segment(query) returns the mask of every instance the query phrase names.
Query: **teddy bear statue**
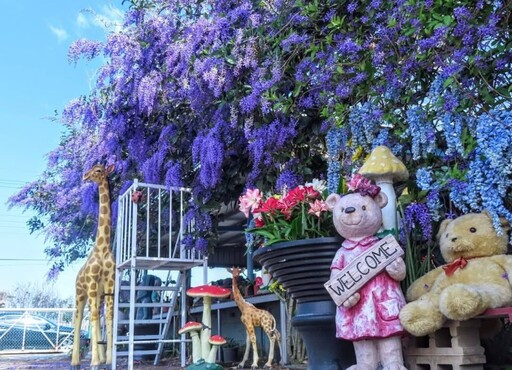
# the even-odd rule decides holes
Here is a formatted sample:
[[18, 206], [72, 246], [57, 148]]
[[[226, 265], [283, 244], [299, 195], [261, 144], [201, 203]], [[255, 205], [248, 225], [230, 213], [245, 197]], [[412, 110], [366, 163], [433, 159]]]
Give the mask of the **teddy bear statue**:
[[442, 221], [437, 237], [442, 255], [447, 264], [440, 266], [414, 281], [407, 291], [406, 296], [408, 302], [400, 312], [400, 320], [405, 329], [414, 336], [424, 336], [441, 328], [447, 319], [462, 321], [469, 319], [482, 313], [489, 308], [503, 307], [512, 303], [512, 287], [510, 281], [512, 274], [512, 256], [505, 255], [507, 249], [509, 224], [505, 219], [501, 219], [501, 230], [494, 230], [491, 215], [486, 211], [479, 213], [470, 213], [454, 219], [446, 219]]
[[[405, 332], [399, 321], [399, 310], [406, 304], [399, 282], [405, 278], [406, 270], [404, 260], [399, 256], [358, 290], [347, 298], [336, 310], [336, 337], [353, 342], [357, 363], [348, 370], [376, 370], [381, 363], [384, 370], [404, 370], [401, 337]], [[334, 227], [345, 240], [332, 261], [331, 268], [331, 279], [335, 278], [337, 274], [380, 240], [375, 236], [382, 224], [382, 209], [387, 203], [387, 196], [368, 180], [357, 173], [348, 184], [354, 192], [341, 196], [337, 194], [330, 194], [326, 200], [327, 208], [333, 212]]]

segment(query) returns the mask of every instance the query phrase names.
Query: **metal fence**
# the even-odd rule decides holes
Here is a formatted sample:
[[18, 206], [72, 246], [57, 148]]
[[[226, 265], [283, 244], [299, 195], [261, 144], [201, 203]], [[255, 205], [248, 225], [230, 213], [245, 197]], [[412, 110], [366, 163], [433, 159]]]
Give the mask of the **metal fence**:
[[[0, 310], [0, 353], [11, 352], [70, 352], [73, 346], [74, 334], [73, 320], [75, 309], [71, 308], [29, 308], [17, 309], [4, 308]], [[80, 335], [81, 341], [81, 345], [87, 345], [89, 336], [89, 324], [88, 315], [83, 319]]]

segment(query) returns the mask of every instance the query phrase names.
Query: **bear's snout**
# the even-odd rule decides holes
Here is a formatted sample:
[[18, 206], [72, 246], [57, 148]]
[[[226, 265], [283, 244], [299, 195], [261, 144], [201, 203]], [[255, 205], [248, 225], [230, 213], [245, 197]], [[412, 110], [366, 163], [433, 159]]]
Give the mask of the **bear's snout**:
[[355, 211], [355, 207], [348, 207], [345, 209], [345, 213], [349, 214], [354, 212]]

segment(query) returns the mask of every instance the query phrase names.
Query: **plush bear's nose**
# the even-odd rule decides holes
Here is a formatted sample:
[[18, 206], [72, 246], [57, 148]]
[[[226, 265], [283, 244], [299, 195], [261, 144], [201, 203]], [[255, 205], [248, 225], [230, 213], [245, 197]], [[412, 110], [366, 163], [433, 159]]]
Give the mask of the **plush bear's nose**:
[[355, 207], [348, 207], [345, 209], [345, 213], [350, 214], [348, 213], [353, 213], [355, 211]]
[[450, 240], [453, 242], [454, 242], [459, 238], [455, 237], [454, 237]]

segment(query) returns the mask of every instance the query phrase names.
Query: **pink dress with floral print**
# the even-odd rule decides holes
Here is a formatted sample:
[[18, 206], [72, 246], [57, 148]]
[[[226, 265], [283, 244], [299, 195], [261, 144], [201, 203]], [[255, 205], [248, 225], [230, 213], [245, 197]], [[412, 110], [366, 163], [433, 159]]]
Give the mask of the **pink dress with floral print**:
[[[406, 303], [399, 283], [390, 277], [386, 272], [382, 271], [363, 286], [359, 291], [361, 297], [359, 302], [353, 307], [347, 309], [341, 306], [337, 307], [336, 318], [336, 337], [353, 341], [366, 339], [385, 338], [390, 336], [403, 334], [404, 330], [399, 321], [398, 315], [400, 310]], [[357, 242], [346, 240], [336, 254], [331, 265], [331, 270], [342, 269], [380, 239], [372, 236]]]

